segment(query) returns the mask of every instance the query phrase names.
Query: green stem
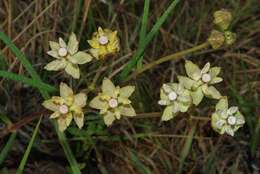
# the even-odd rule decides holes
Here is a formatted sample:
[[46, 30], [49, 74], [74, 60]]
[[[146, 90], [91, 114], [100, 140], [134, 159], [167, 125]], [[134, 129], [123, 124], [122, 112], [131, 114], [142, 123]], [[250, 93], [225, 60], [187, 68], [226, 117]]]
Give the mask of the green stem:
[[206, 48], [210, 45], [208, 44], [210, 43], [207, 42], [203, 43], [194, 47], [178, 52], [164, 57], [158, 59], [150, 63], [145, 65], [141, 70], [137, 71], [136, 71], [130, 76], [125, 80], [127, 81], [148, 70], [153, 68], [155, 66], [165, 62], [175, 60], [175, 61], [180, 59], [184, 56], [196, 51], [198, 51]]

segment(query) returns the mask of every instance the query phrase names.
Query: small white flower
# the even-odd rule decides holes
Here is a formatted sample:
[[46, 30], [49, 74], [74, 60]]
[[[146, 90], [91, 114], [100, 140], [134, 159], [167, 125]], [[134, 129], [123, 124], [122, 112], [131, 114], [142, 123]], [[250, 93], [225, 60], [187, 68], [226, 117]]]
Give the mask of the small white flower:
[[173, 91], [169, 93], [168, 96], [171, 101], [173, 101], [177, 99], [177, 94]]
[[59, 108], [60, 113], [65, 114], [67, 114], [69, 110], [67, 106], [65, 105], [61, 105]]
[[64, 57], [66, 56], [68, 52], [66, 48], [62, 47], [60, 48], [59, 48], [58, 52], [59, 56]]
[[106, 45], [108, 42], [109, 41], [107, 37], [106, 36], [102, 36], [100, 37], [99, 38], [99, 43], [102, 45]]
[[211, 75], [207, 73], [206, 73], [202, 75], [202, 81], [206, 83], [207, 83], [211, 81]]
[[236, 123], [236, 117], [232, 116], [229, 116], [227, 120], [228, 124], [233, 125], [237, 124]]
[[108, 103], [111, 108], [116, 108], [118, 105], [118, 101], [116, 99], [112, 98], [113, 99], [110, 99]]

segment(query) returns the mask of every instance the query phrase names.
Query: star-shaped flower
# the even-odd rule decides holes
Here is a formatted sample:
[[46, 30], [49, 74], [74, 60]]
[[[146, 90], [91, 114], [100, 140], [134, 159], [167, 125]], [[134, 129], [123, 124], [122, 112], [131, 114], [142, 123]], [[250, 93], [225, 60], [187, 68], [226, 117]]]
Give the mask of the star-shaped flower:
[[193, 104], [198, 105], [202, 100], [204, 96], [215, 99], [220, 99], [221, 95], [218, 91], [213, 85], [222, 81], [223, 79], [217, 76], [220, 72], [220, 67], [214, 67], [210, 68], [210, 64], [209, 62], [201, 69], [195, 64], [190, 61], [186, 61], [185, 64], [185, 69], [188, 76], [189, 77], [182, 76], [178, 76], [179, 81], [185, 88], [190, 90], [193, 103]]
[[72, 33], [69, 38], [68, 44], [66, 44], [62, 38], [59, 38], [59, 43], [51, 41], [49, 42], [51, 50], [47, 52], [48, 54], [49, 55], [57, 59], [49, 63], [44, 67], [46, 70], [53, 71], [65, 70], [65, 72], [66, 72], [74, 78], [77, 79], [80, 77], [80, 71], [78, 65], [80, 64], [84, 64], [91, 61], [93, 57], [89, 54], [82, 51], [78, 51], [78, 44], [79, 44], [74, 33]]
[[133, 86], [128, 86], [120, 88], [119, 86], [115, 87], [115, 85], [107, 78], [105, 78], [102, 83], [102, 92], [97, 95], [90, 103], [90, 107], [100, 110], [100, 114], [103, 116], [105, 124], [108, 126], [112, 124], [115, 119], [120, 119], [122, 115], [131, 117], [136, 115], [135, 111], [131, 104], [131, 101], [128, 99], [131, 95], [135, 89], [135, 87]]
[[187, 111], [190, 106], [192, 102], [191, 101], [190, 92], [186, 89], [180, 84], [174, 83], [170, 83], [166, 84], [163, 84], [163, 85], [160, 91], [160, 98], [161, 98], [158, 103], [160, 105], [165, 105], [166, 107], [164, 110], [162, 117], [163, 122], [164, 121], [167, 121], [171, 119], [179, 112], [187, 112]]
[[102, 59], [106, 57], [107, 55], [111, 55], [115, 54], [120, 51], [119, 39], [117, 35], [117, 31], [112, 31], [108, 29], [104, 29], [104, 30], [100, 27], [99, 27], [97, 32], [93, 33], [92, 39], [90, 40], [88, 40], [88, 42], [92, 48], [91, 47], [90, 52], [95, 58], [100, 59]]
[[213, 114], [211, 120], [211, 124], [213, 129], [219, 133], [222, 134], [226, 133], [232, 136], [234, 135], [234, 131], [235, 133], [239, 128], [243, 126], [245, 122], [245, 120], [242, 114], [239, 112], [238, 107], [233, 106], [229, 108], [228, 107], [228, 102], [227, 97], [223, 97], [225, 98], [220, 99], [216, 106], [216, 110]]
[[84, 114], [82, 108], [86, 105], [86, 101], [87, 99], [86, 94], [82, 93], [79, 93], [74, 95], [72, 89], [68, 87], [65, 83], [61, 83], [60, 86], [60, 96], [54, 96], [50, 99], [43, 102], [43, 106], [48, 109], [54, 112], [50, 117], [52, 119], [56, 119], [58, 123], [59, 129], [60, 131], [64, 131], [70, 124], [73, 118], [79, 128], [82, 128], [84, 124]]

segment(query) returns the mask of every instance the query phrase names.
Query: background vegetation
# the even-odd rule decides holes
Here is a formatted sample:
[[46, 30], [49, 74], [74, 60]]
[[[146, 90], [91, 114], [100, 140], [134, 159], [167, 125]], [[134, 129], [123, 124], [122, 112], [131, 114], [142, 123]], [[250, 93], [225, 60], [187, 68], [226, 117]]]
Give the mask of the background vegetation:
[[[213, 174], [218, 173], [260, 173], [260, 149], [259, 145], [260, 117], [260, 101], [259, 97], [260, 85], [260, 9], [259, 0], [220, 0], [216, 1], [208, 0], [181, 0], [165, 17], [165, 21], [161, 27], [154, 31], [155, 37], [147, 40], [147, 34], [154, 26], [157, 21], [163, 22], [161, 16], [173, 1], [169, 0], [151, 0], [149, 6], [148, 1], [134, 0], [77, 0], [73, 1], [57, 0], [1, 0], [0, 5], [0, 30], [5, 32], [0, 34], [0, 77], [0, 114], [0, 173], [24, 173], [28, 174], [65, 173], [79, 173], [79, 167], [82, 173], [124, 173], [128, 174], [201, 173]], [[82, 130], [78, 130], [75, 125], [70, 127], [66, 133], [67, 138], [61, 133], [56, 134], [53, 125], [48, 118], [48, 112], [41, 106], [41, 102], [50, 95], [57, 94], [56, 89], [61, 81], [67, 82], [77, 91], [87, 88], [96, 73], [101, 73], [98, 84], [102, 81], [102, 77], [116, 77], [129, 61], [134, 60], [136, 51], [145, 49], [138, 64], [140, 66], [164, 56], [192, 47], [205, 41], [213, 27], [212, 20], [213, 12], [222, 8], [229, 9], [234, 15], [232, 26], [238, 37], [237, 42], [231, 47], [214, 50], [209, 48], [184, 57], [180, 60], [164, 63], [140, 75], [127, 83], [136, 85], [136, 90], [132, 99], [138, 115], [136, 118], [122, 119], [112, 126], [107, 128], [96, 112], [87, 108], [85, 112], [85, 125]], [[215, 104], [215, 100], [205, 100], [194, 112], [194, 117], [202, 117], [206, 120], [193, 120], [186, 114], [181, 114], [173, 120], [164, 123], [160, 122], [159, 112], [163, 109], [157, 104], [159, 97], [159, 88], [163, 83], [176, 80], [177, 74], [184, 74], [184, 59], [189, 59], [202, 66], [207, 62], [222, 67], [222, 76], [225, 80], [218, 87], [221, 91], [229, 96], [231, 104], [239, 106], [246, 119], [246, 123], [233, 138], [226, 135], [220, 136], [211, 129], [208, 118], [214, 109], [210, 104]], [[107, 59], [104, 66], [100, 70], [97, 61], [81, 66], [82, 78], [78, 81], [72, 80], [61, 72], [55, 73], [43, 70], [43, 66], [52, 59], [46, 53], [49, 49], [48, 40], [55, 40], [59, 37], [67, 38], [73, 30], [80, 41], [80, 48], [85, 49], [89, 48], [87, 41], [98, 26], [117, 30], [121, 41], [121, 50], [117, 57]], [[88, 98], [92, 98], [95, 94], [90, 94]]]

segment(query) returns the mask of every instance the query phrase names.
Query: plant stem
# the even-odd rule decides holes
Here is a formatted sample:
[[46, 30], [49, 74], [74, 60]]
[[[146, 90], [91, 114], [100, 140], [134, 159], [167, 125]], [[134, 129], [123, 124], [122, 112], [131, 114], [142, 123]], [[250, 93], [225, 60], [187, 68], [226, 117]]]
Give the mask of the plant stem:
[[125, 80], [127, 81], [148, 70], [154, 67], [155, 66], [168, 61], [175, 60], [175, 61], [180, 59], [184, 56], [196, 51], [201, 50], [208, 47], [209, 45], [209, 43], [207, 42], [205, 42], [201, 44], [191, 48], [175, 53], [158, 59], [150, 63], [145, 65], [142, 69], [138, 71], [138, 70], [134, 72], [134, 73]]

